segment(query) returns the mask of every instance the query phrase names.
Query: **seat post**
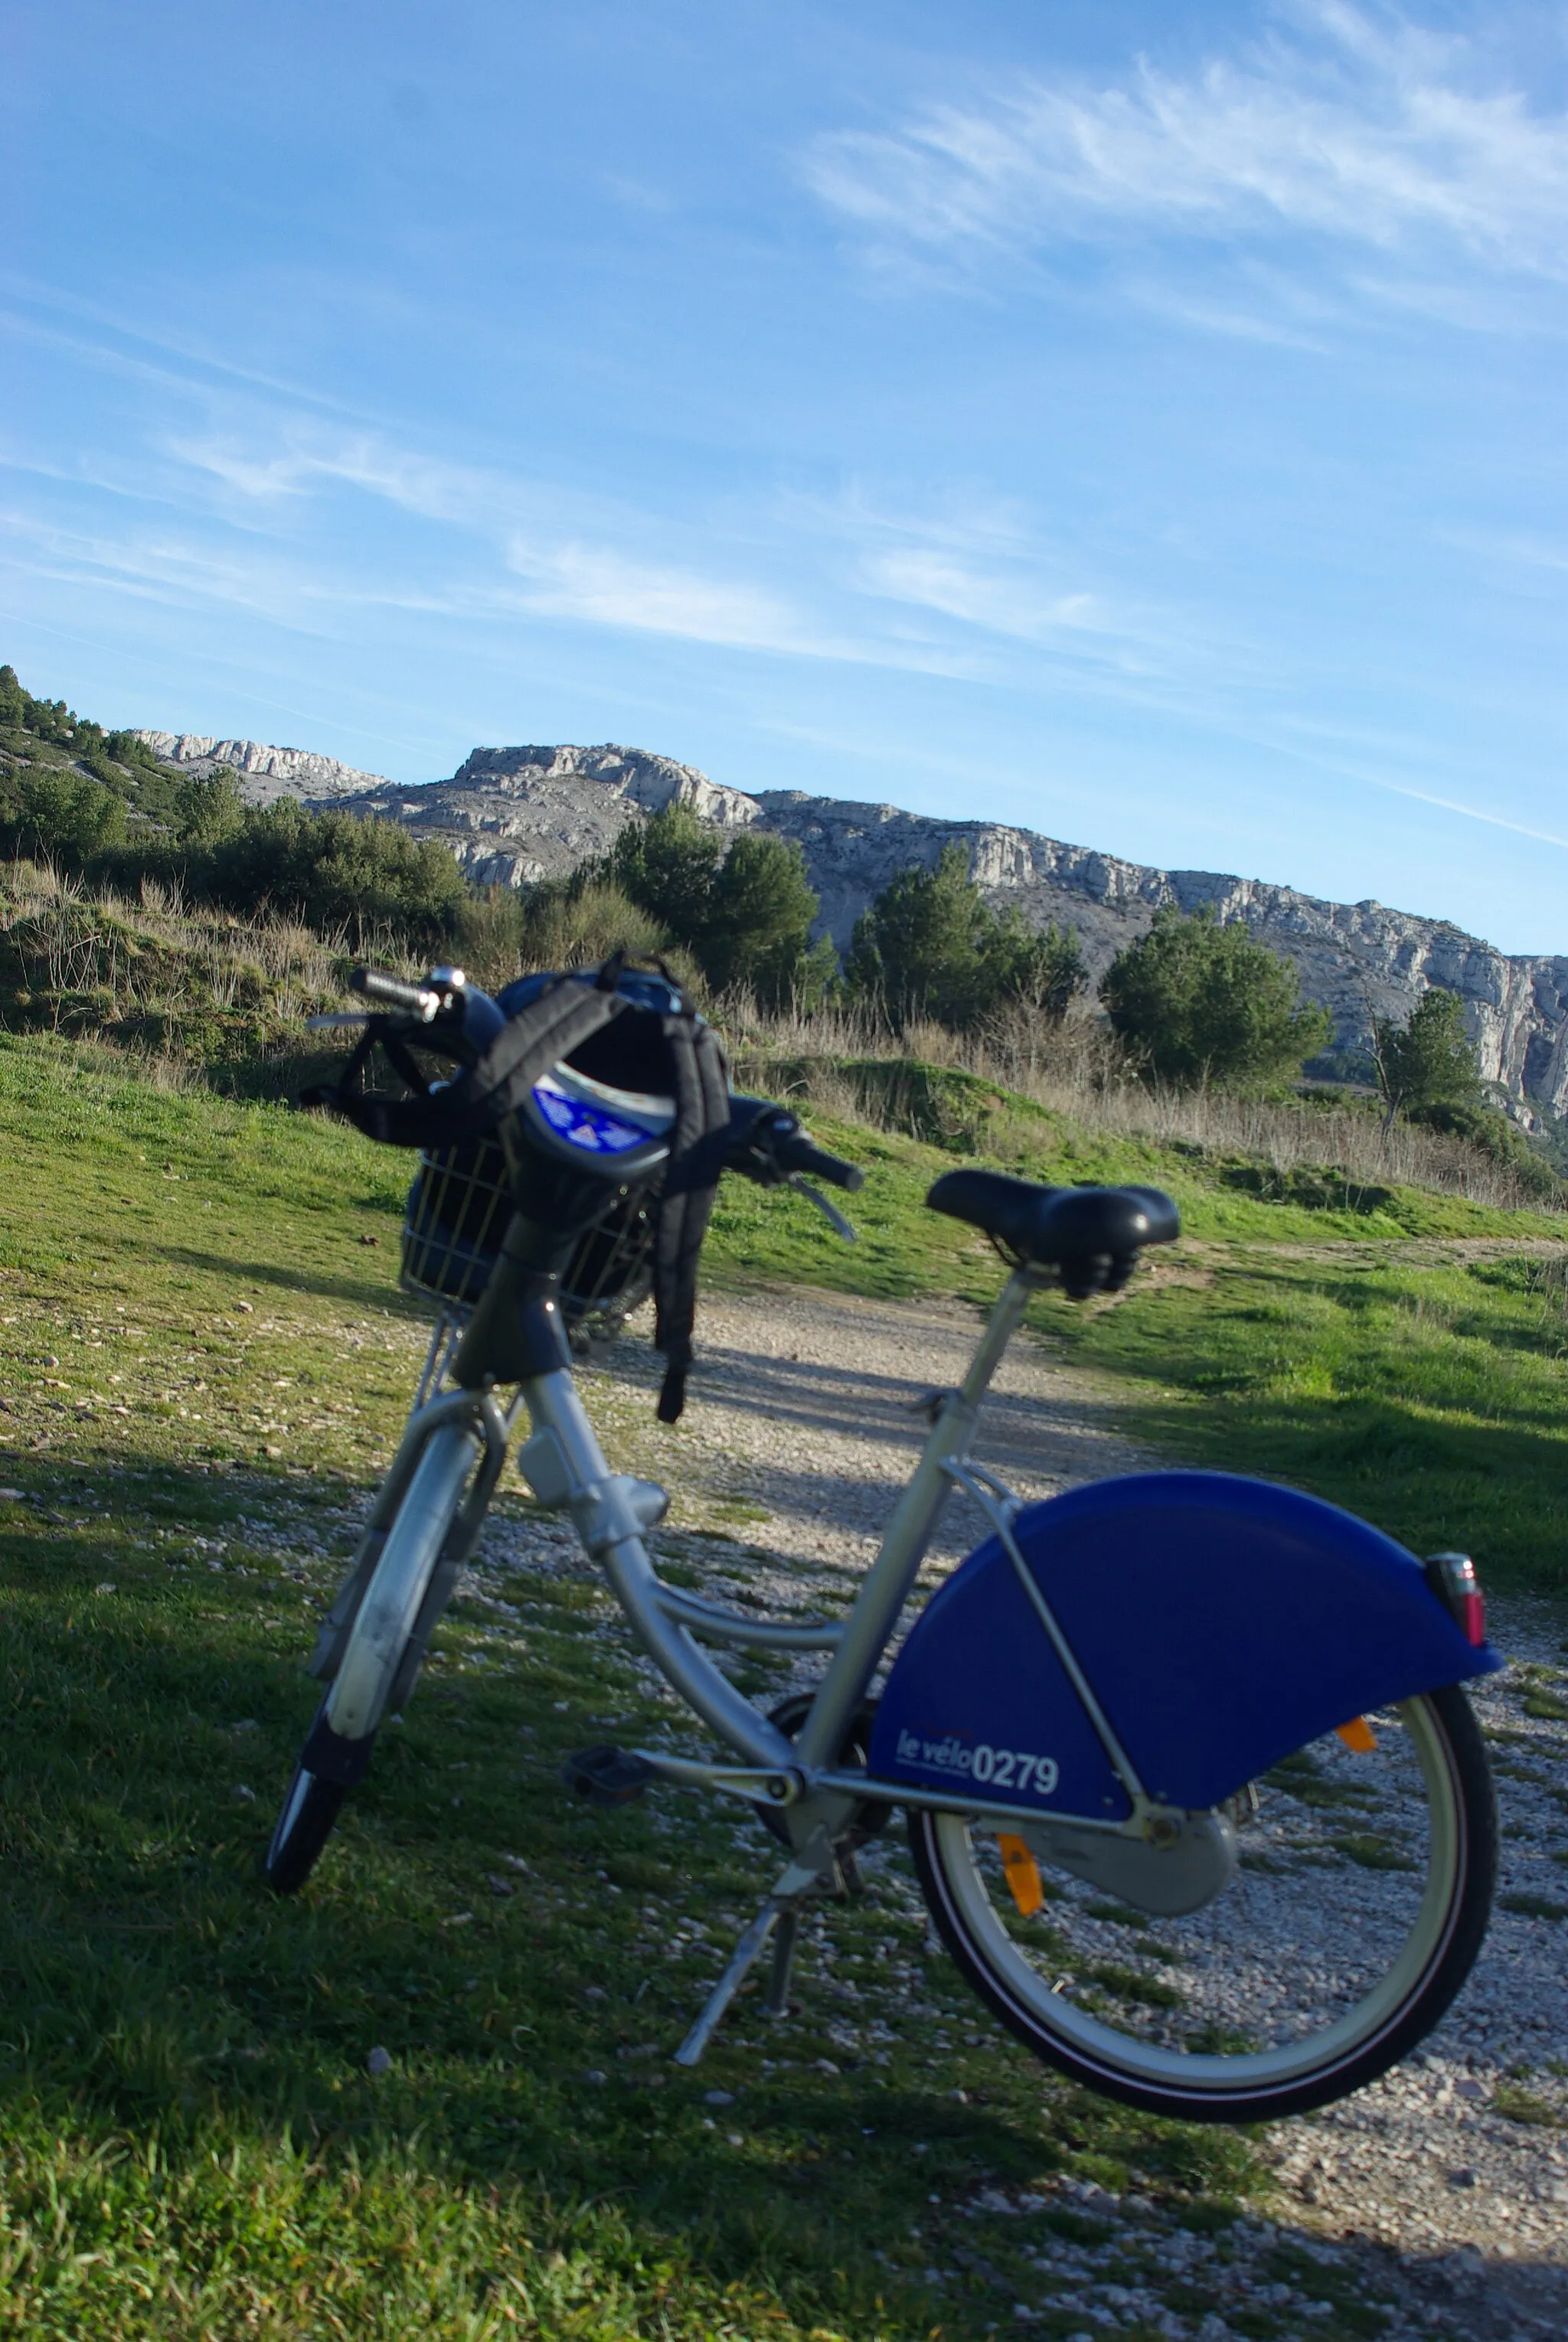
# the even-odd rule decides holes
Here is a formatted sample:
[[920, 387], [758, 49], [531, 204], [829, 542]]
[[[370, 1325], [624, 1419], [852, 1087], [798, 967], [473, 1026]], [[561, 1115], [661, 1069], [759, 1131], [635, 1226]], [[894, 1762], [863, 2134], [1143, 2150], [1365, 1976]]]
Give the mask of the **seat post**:
[[965, 1404], [977, 1407], [983, 1401], [1012, 1337], [1022, 1322], [1035, 1283], [1026, 1269], [1014, 1269], [993, 1307], [980, 1342], [959, 1388]]

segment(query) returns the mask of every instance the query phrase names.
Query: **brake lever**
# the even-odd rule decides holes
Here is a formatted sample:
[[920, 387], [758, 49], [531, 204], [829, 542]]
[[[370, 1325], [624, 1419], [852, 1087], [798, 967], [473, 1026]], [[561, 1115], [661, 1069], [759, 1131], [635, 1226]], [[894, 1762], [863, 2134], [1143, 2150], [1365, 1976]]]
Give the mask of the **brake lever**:
[[343, 1012], [325, 1013], [308, 1017], [305, 1021], [306, 1030], [316, 1031], [367, 1026], [375, 1012], [366, 1010], [362, 1012]]
[[836, 1233], [847, 1243], [858, 1242], [858, 1231], [816, 1186], [798, 1173], [786, 1174], [785, 1183], [812, 1203], [824, 1216]]

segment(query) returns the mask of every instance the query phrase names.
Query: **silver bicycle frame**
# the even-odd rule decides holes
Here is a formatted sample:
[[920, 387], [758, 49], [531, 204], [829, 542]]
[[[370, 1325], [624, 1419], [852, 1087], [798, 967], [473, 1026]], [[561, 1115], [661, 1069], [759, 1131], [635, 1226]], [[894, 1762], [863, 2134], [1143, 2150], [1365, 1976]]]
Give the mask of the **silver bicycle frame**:
[[[1072, 1656], [1012, 1537], [1015, 1501], [1000, 1482], [968, 1459], [983, 1402], [1036, 1283], [1025, 1270], [1014, 1271], [998, 1296], [961, 1385], [934, 1403], [932, 1427], [848, 1616], [844, 1621], [773, 1619], [724, 1609], [662, 1582], [647, 1550], [646, 1534], [668, 1506], [661, 1486], [612, 1472], [569, 1370], [563, 1368], [524, 1381], [518, 1393], [532, 1430], [517, 1461], [538, 1502], [570, 1514], [584, 1550], [602, 1569], [646, 1652], [684, 1701], [740, 1761], [708, 1763], [644, 1748], [634, 1752], [652, 1780], [741, 1797], [777, 1812], [792, 1857], [676, 2057], [694, 2065], [753, 1964], [772, 1938], [776, 1943], [767, 2009], [783, 2013], [804, 1896], [841, 1877], [839, 1848], [856, 1807], [872, 1801], [974, 1813], [974, 1798], [875, 1779], [840, 1763], [869, 1688], [895, 1634], [948, 1496], [960, 1486], [980, 1504], [1018, 1568], [1045, 1630], [1077, 1676]], [[736, 1688], [701, 1647], [704, 1642], [776, 1653], [821, 1649], [830, 1654], [824, 1676], [793, 1742]], [[437, 1328], [404, 1446], [416, 1454], [424, 1425], [458, 1397], [433, 1397], [452, 1351]], [[1095, 1703], [1090, 1709], [1134, 1804], [1130, 1823], [1073, 1818], [1075, 1829], [1140, 1833], [1149, 1803]], [[997, 1827], [1042, 1827], [1037, 1810], [985, 1803], [986, 1820]]]
[[[658, 1579], [643, 1536], [660, 1490], [611, 1473], [571, 1376], [564, 1370], [530, 1380], [521, 1389], [534, 1433], [519, 1460], [541, 1503], [570, 1511], [584, 1550], [600, 1565], [645, 1649], [679, 1695], [751, 1768], [782, 1776], [772, 1802], [791, 1808], [801, 1802], [814, 1776], [834, 1764], [903, 1611], [978, 1423], [980, 1405], [1027, 1304], [1031, 1282], [1016, 1273], [1003, 1289], [961, 1386], [944, 1397], [912, 1478], [894, 1506], [879, 1551], [845, 1621], [776, 1620], [746, 1616], [696, 1600]], [[771, 1652], [820, 1648], [832, 1652], [827, 1671], [796, 1740], [792, 1743], [735, 1688], [703, 1651], [699, 1638]], [[684, 1782], [704, 1770], [723, 1788], [729, 1767], [680, 1766]], [[655, 1773], [667, 1770], [671, 1759], [639, 1751]]]

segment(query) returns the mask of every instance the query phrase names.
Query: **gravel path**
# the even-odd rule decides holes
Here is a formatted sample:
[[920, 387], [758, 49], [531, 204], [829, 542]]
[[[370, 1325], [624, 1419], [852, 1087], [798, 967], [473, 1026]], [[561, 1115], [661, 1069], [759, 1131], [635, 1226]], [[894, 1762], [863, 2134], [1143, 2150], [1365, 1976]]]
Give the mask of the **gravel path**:
[[[1497, 1915], [1478, 1967], [1455, 2008], [1413, 2061], [1343, 2106], [1274, 2127], [1267, 2142], [1280, 2191], [1258, 2233], [1370, 2257], [1381, 2293], [1392, 2283], [1407, 2306], [1412, 2333], [1568, 2336], [1568, 1610], [1522, 1601], [1493, 1604], [1493, 1634], [1515, 1665], [1476, 1695], [1499, 1773], [1504, 1863]], [[618, 1347], [612, 1371], [584, 1376], [585, 1394], [623, 1463], [697, 1488], [676, 1519], [735, 1538], [734, 1563], [708, 1543], [709, 1582], [797, 1609], [844, 1597], [873, 1555], [892, 1496], [906, 1476], [924, 1426], [911, 1402], [958, 1378], [979, 1324], [972, 1309], [927, 1301], [884, 1305], [799, 1290], [710, 1297], [704, 1305], [700, 1357], [676, 1467], [668, 1438], [648, 1425], [657, 1361], [635, 1332]], [[1000, 1375], [979, 1456], [1029, 1496], [1149, 1462], [1116, 1428], [1113, 1406], [1021, 1338]], [[940, 1577], [981, 1534], [972, 1506], [954, 1502], [925, 1572]]]

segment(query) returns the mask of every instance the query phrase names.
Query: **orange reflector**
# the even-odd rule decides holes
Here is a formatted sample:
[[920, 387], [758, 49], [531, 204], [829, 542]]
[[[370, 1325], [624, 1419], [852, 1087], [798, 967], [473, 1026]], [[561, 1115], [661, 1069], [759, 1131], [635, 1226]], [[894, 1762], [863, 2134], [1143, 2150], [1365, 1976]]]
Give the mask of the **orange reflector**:
[[1043, 1907], [1044, 1898], [1038, 1865], [1023, 1838], [1013, 1834], [999, 1834], [998, 1844], [1008, 1883], [1019, 1912], [1024, 1918], [1033, 1916]]
[[1347, 1748], [1353, 1753], [1362, 1754], [1374, 1753], [1378, 1745], [1373, 1731], [1363, 1716], [1357, 1716], [1335, 1728], [1337, 1735]]

